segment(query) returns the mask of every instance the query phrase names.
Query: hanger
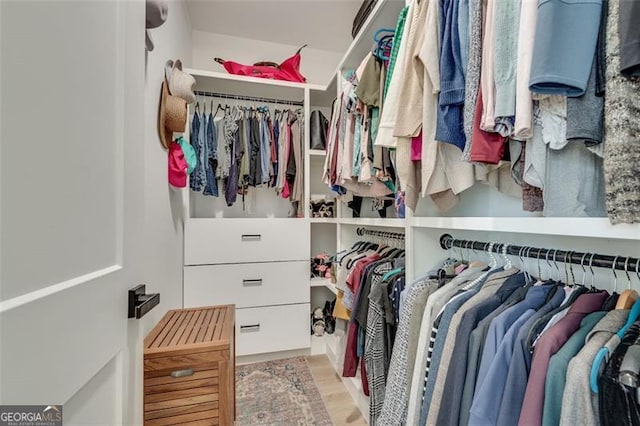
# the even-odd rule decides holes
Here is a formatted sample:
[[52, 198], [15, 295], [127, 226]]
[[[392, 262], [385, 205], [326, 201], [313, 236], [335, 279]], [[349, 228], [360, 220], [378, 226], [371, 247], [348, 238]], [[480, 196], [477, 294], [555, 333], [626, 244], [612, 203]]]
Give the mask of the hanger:
[[352, 258], [347, 262], [346, 266], [349, 270], [352, 267], [354, 262], [366, 256], [364, 252], [368, 250], [369, 248], [373, 249], [377, 249], [379, 245], [369, 242], [364, 241], [364, 244], [357, 249], [347, 254], [347, 255], [356, 253], [360, 255], [357, 256]]
[[[608, 361], [609, 356], [627, 331], [631, 326], [640, 316], [640, 300], [636, 300], [633, 304], [626, 322], [622, 328], [613, 336], [618, 338], [614, 340], [615, 345], [609, 345], [610, 341], [597, 352], [590, 374], [590, 385], [592, 392], [598, 394], [598, 379], [603, 361]], [[613, 263], [614, 268], [617, 257], [616, 257]]]
[[513, 264], [508, 256], [508, 250], [509, 244], [503, 244], [502, 251], [502, 255], [505, 260], [505, 264], [504, 268], [505, 270], [509, 270], [513, 268]]
[[542, 281], [541, 267], [540, 260], [541, 251], [539, 249], [536, 256], [537, 260], [537, 264], [538, 280]]
[[[395, 33], [395, 29], [389, 28], [380, 28], [374, 32], [373, 38], [374, 42], [378, 42], [383, 37], [389, 34], [393, 36]], [[384, 33], [388, 33], [387, 34], [380, 36]]]
[[591, 274], [592, 279], [591, 282], [591, 287], [592, 289], [595, 288], [595, 274], [592, 265], [593, 260], [595, 256], [595, 253], [591, 253], [591, 255], [589, 263], [589, 267]]
[[529, 272], [527, 266], [526, 266], [523, 254], [527, 251], [528, 248], [530, 252], [530, 247], [522, 246], [519, 250], [518, 255], [518, 259], [519, 257], [522, 267], [522, 271], [524, 272], [525, 276], [525, 280], [526, 282], [530, 282], [534, 279], [533, 278]]
[[[469, 265], [470, 259], [470, 252], [467, 247], [468, 243], [467, 240], [463, 240], [463, 241], [460, 245], [459, 249], [460, 253], [461, 262], [467, 265]], [[467, 251], [466, 256], [466, 260], [465, 257], [465, 248]]]
[[[480, 268], [478, 267], [483, 267], [487, 264], [479, 260], [473, 260], [475, 261], [470, 261], [469, 266], [469, 267]], [[469, 241], [467, 245], [467, 250], [470, 250], [471, 253], [472, 251], [476, 257], [478, 255], [476, 250], [474, 249], [473, 245], [473, 241]], [[470, 252], [469, 254], [469, 260], [471, 257]]]
[[581, 284], [577, 284], [580, 285], [585, 286], [586, 280], [586, 269], [584, 265], [584, 263], [585, 259], [588, 254], [589, 253], [584, 253], [581, 259], [580, 264], [583, 271], [583, 275], [582, 277]]
[[[550, 281], [552, 278], [552, 266], [549, 260], [549, 256], [552, 250], [548, 249], [546, 251], [545, 257], [545, 261], [547, 265], [548, 270], [548, 274]], [[542, 280], [542, 275], [541, 278]]]
[[[627, 277], [628, 281], [628, 289], [624, 290], [618, 299], [615, 309], [629, 309], [635, 302], [638, 298], [638, 291], [631, 289], [631, 279], [629, 275], [628, 269], [628, 265], [629, 257], [627, 257], [625, 261], [625, 273]], [[615, 261], [613, 266], [615, 269]]]
[[570, 258], [573, 251], [566, 251], [565, 254], [563, 261], [564, 264], [565, 280], [568, 286], [573, 287], [569, 278], [568, 269], [568, 264], [567, 260], [568, 256]]
[[558, 266], [556, 258], [558, 250], [556, 249], [554, 249], [553, 262], [553, 264], [556, 269], [556, 281], [560, 283], [561, 283], [560, 270]]
[[392, 48], [393, 39], [393, 35], [387, 35], [389, 36], [384, 36], [381, 40], [375, 43], [373, 48], [372, 53], [375, 57], [381, 61], [387, 61], [390, 59], [390, 55]]
[[498, 262], [493, 253], [493, 246], [498, 243], [492, 241], [488, 243], [488, 249], [485, 243], [485, 251], [488, 255], [491, 260], [489, 264], [489, 270], [485, 272], [470, 283], [465, 286], [461, 289], [465, 291], [474, 287], [478, 284], [484, 281], [486, 277], [502, 268], [498, 266]]

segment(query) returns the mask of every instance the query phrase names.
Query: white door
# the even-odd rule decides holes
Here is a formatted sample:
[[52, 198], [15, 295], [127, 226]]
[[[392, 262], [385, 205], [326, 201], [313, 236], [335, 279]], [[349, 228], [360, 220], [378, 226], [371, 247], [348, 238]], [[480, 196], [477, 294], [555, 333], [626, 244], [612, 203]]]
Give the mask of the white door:
[[119, 424], [139, 421], [139, 407], [130, 406], [140, 400], [131, 371], [128, 329], [136, 321], [127, 319], [127, 289], [140, 283], [141, 225], [143, 207], [144, 69], [144, 1], [109, 0], [99, 1], [1, 1], [0, 5], [1, 67], [1, 179], [0, 404], [63, 404], [65, 424]]

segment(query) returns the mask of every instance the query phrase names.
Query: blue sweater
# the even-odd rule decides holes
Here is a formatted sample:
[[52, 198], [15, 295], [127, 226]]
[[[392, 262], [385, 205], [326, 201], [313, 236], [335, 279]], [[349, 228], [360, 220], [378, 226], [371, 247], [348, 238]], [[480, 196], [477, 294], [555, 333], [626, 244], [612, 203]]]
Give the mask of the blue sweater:
[[461, 55], [461, 50], [458, 25], [459, 0], [439, 0], [440, 38], [441, 51], [440, 56], [440, 89], [436, 133], [436, 140], [456, 145], [463, 151], [466, 141], [463, 123], [463, 107], [465, 95], [465, 81]]

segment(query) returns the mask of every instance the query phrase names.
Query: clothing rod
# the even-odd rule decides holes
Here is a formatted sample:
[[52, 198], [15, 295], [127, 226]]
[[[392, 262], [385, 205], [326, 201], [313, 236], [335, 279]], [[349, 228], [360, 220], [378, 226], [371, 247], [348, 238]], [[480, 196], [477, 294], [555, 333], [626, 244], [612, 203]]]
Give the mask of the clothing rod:
[[295, 101], [278, 99], [239, 95], [233, 95], [220, 93], [201, 91], [194, 91], [196, 96], [212, 97], [225, 99], [229, 99], [244, 100], [256, 102], [262, 102], [278, 104], [282, 104], [298, 106], [302, 106], [304, 105], [303, 101]]
[[[505, 245], [507, 254], [520, 257], [534, 258], [555, 263], [569, 263], [584, 266], [592, 266], [602, 268], [614, 269], [624, 271], [631, 273], [638, 273], [640, 270], [640, 259], [626, 256], [617, 256], [571, 251], [515, 245], [501, 242], [493, 242], [490, 252], [502, 253]], [[492, 242], [488, 242], [454, 239], [450, 234], [443, 234], [440, 238], [440, 244], [443, 249], [447, 250], [453, 247], [483, 251], [488, 251]]]
[[369, 236], [374, 236], [386, 238], [390, 239], [405, 240], [405, 235], [401, 233], [397, 233], [382, 231], [372, 230], [361, 227], [356, 230], [357, 235], [362, 236], [366, 235]]

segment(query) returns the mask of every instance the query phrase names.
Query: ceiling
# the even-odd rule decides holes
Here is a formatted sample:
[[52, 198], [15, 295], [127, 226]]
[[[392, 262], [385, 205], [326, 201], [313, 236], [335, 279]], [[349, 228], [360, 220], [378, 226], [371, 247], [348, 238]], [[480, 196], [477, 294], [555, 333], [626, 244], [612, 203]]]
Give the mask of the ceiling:
[[186, 0], [193, 29], [202, 31], [296, 46], [300, 46], [306, 43], [311, 48], [339, 52], [346, 51], [352, 39], [351, 30], [353, 19], [363, 0]]

